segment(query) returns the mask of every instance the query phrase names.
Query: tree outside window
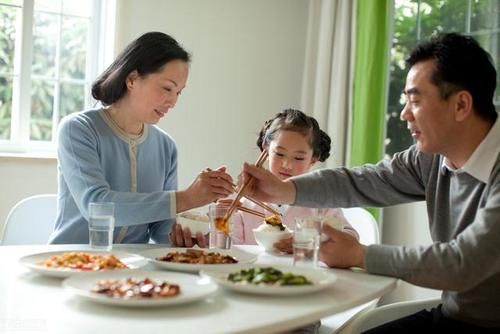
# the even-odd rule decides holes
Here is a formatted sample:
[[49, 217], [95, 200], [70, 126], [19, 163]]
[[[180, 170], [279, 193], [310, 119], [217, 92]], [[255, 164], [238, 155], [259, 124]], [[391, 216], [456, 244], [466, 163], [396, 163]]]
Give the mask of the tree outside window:
[[[97, 35], [100, 0], [0, 0], [0, 143], [7, 144], [46, 143], [52, 144], [55, 140], [58, 123], [62, 117], [89, 107], [92, 103], [89, 93], [91, 81], [95, 77], [98, 49]], [[22, 44], [33, 46], [29, 53], [20, 52]], [[30, 23], [31, 31], [23, 31], [22, 25], [26, 26], [26, 22]], [[24, 84], [27, 80], [22, 76], [28, 76], [28, 87]], [[29, 100], [29, 104], [22, 104], [23, 99]], [[29, 87], [27, 94], [23, 88]]]

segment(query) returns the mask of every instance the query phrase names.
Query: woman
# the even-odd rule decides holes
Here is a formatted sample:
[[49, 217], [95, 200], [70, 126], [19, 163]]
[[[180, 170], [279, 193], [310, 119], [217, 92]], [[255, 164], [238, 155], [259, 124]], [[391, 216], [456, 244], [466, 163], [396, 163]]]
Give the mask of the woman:
[[[167, 133], [154, 125], [174, 107], [180, 94], [186, 85], [188, 75], [190, 56], [172, 37], [160, 32], [151, 32], [143, 35], [128, 45], [125, 49], [92, 85], [92, 95], [104, 107], [70, 115], [61, 121], [59, 132], [58, 156], [59, 166], [58, 214], [55, 229], [49, 243], [88, 243], [88, 203], [93, 202], [115, 202], [115, 220], [114, 243], [144, 243], [150, 240], [160, 243], [167, 243], [176, 213], [206, 204], [233, 193], [232, 180], [223, 166], [215, 170], [207, 169], [198, 175], [189, 187], [177, 192], [177, 149], [174, 141]], [[191, 237], [189, 233], [173, 233], [172, 244], [180, 246], [192, 246]], [[199, 236], [200, 243], [204, 243], [204, 236]]]

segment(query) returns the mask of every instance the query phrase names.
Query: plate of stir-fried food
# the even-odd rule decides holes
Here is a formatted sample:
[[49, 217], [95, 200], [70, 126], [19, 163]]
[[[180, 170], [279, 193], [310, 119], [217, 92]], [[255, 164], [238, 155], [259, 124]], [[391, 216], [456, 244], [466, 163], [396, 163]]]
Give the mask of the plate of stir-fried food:
[[136, 269], [148, 263], [143, 257], [133, 254], [118, 251], [108, 252], [104, 252], [85, 250], [71, 250], [69, 251], [58, 251], [38, 253], [25, 256], [20, 259], [20, 263], [33, 271], [44, 275], [58, 277], [65, 277], [78, 274], [100, 271], [125, 270]]
[[336, 279], [334, 274], [325, 270], [313, 270], [302, 268], [279, 266], [244, 266], [235, 270], [228, 269], [218, 270], [204, 270], [199, 273], [203, 276], [210, 277], [214, 282], [227, 289], [245, 293], [268, 295], [292, 295], [316, 292], [322, 290], [332, 287]]
[[203, 299], [217, 291], [217, 285], [208, 279], [193, 275], [181, 273], [132, 270], [133, 271], [109, 272], [98, 272], [87, 275], [73, 276], [63, 281], [63, 287], [77, 296], [93, 302], [120, 306], [137, 307], [165, 306], [182, 304]]
[[236, 248], [227, 250], [215, 249], [181, 248], [161, 248], [159, 249], [153, 249], [142, 252], [141, 255], [148, 259], [158, 268], [180, 271], [191, 272], [197, 272], [203, 269], [215, 269], [221, 267], [234, 267], [242, 264], [246, 264], [254, 262], [258, 256]]

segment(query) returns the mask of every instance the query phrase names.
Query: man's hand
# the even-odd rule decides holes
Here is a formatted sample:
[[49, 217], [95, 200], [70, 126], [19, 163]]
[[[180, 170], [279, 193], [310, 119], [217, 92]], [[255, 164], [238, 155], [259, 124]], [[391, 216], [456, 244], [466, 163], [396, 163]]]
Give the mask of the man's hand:
[[245, 163], [243, 167], [243, 184], [250, 178], [252, 178], [250, 185], [245, 191], [245, 193], [256, 199], [266, 202], [281, 204], [290, 204], [294, 203], [296, 194], [295, 186], [292, 181], [280, 179], [269, 171], [263, 168], [258, 167]]
[[364, 268], [364, 258], [366, 247], [358, 242], [356, 238], [349, 234], [333, 228], [327, 225], [323, 225], [322, 232], [326, 234], [330, 239], [321, 243], [319, 255], [320, 259], [330, 267], [344, 268], [357, 267]]

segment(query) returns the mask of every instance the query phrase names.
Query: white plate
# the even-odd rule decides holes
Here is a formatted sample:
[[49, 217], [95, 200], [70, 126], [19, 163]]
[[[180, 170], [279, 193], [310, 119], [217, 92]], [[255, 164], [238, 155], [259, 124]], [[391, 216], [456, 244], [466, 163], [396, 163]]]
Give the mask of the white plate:
[[[200, 272], [201, 275], [209, 277], [218, 284], [223, 287], [232, 290], [245, 293], [264, 295], [274, 295], [278, 296], [311, 293], [319, 291], [330, 287], [334, 284], [336, 277], [333, 273], [323, 270], [308, 269], [280, 266], [272, 266], [261, 265], [257, 266], [247, 266], [234, 270], [204, 270]], [[248, 269], [253, 267], [271, 267], [282, 271], [283, 272], [290, 272], [296, 275], [303, 275], [314, 283], [311, 285], [294, 286], [256, 285], [232, 282], [226, 279], [230, 273], [237, 272], [242, 269]]]
[[[66, 268], [58, 268], [56, 267], [52, 268], [43, 266], [43, 262], [53, 256], [59, 256], [65, 253], [72, 252], [84, 252], [93, 255], [107, 255], [111, 254], [117, 257], [130, 268], [128, 269], [115, 269], [115, 270], [128, 271], [131, 269], [136, 269], [148, 263], [143, 257], [133, 254], [117, 251], [106, 252], [86, 250], [80, 250], [74, 250], [58, 251], [38, 253], [22, 257], [19, 261], [22, 264], [33, 271], [47, 276], [60, 277], [66, 277], [77, 274], [88, 274], [94, 272], [92, 271]], [[114, 270], [101, 270], [100, 272], [104, 271], [109, 272]]]
[[[97, 272], [87, 275], [73, 276], [64, 280], [63, 287], [74, 294], [85, 299], [95, 302], [112, 305], [131, 307], [142, 307], [163, 306], [178, 305], [203, 299], [215, 292], [217, 289], [217, 285], [207, 278], [188, 274], [168, 272], [146, 271], [132, 270], [134, 271]], [[99, 280], [108, 279], [123, 279], [127, 278], [142, 279], [147, 277], [156, 281], [166, 281], [180, 286], [180, 294], [174, 297], [158, 298], [150, 298], [128, 299], [114, 298], [91, 291], [96, 285]]]
[[231, 268], [237, 267], [243, 264], [253, 263], [257, 259], [257, 255], [235, 248], [227, 250], [215, 249], [205, 249], [195, 248], [198, 250], [202, 250], [206, 252], [216, 252], [224, 255], [228, 255], [232, 256], [238, 260], [238, 263], [232, 264], [191, 264], [160, 261], [155, 258], [163, 256], [170, 252], [185, 252], [187, 248], [160, 248], [158, 249], [153, 249], [140, 252], [140, 254], [152, 262], [158, 268], [171, 270], [189, 272], [197, 272], [203, 269]]

